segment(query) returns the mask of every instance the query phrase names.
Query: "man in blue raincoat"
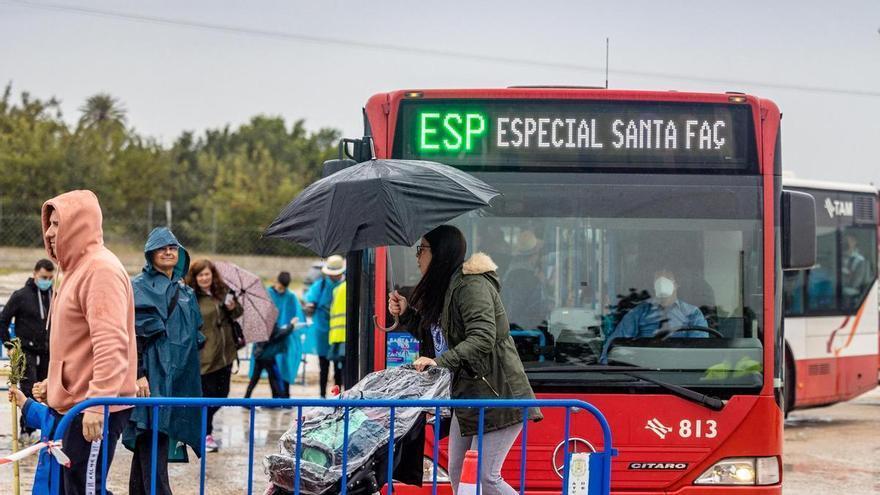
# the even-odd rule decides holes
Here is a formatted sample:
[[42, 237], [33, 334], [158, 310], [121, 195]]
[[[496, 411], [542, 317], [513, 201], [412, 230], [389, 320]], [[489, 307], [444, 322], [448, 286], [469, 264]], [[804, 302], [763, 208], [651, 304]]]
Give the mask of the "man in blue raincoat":
[[[146, 264], [141, 274], [132, 280], [136, 312], [135, 326], [138, 348], [138, 397], [201, 397], [199, 346], [205, 341], [200, 331], [202, 320], [196, 296], [182, 280], [189, 268], [189, 255], [170, 230], [161, 226], [151, 232], [145, 245]], [[179, 442], [189, 445], [201, 457], [201, 440], [200, 408], [166, 408], [159, 408], [156, 494], [171, 494], [167, 468], [170, 447], [173, 451]], [[129, 494], [150, 494], [152, 433], [152, 414], [149, 407], [137, 407], [131, 415], [130, 422], [123, 435], [123, 444], [134, 452], [129, 483]]]
[[[312, 327], [316, 340], [316, 352], [319, 358], [320, 367], [319, 380], [319, 393], [322, 398], [326, 398], [326, 388], [329, 376], [330, 358], [329, 332], [330, 326], [330, 309], [333, 297], [333, 290], [343, 282], [345, 273], [345, 258], [335, 254], [327, 259], [321, 271], [323, 276], [312, 284], [304, 297], [307, 310], [312, 312]], [[342, 386], [342, 377], [338, 370], [334, 370], [334, 381], [337, 385]]]

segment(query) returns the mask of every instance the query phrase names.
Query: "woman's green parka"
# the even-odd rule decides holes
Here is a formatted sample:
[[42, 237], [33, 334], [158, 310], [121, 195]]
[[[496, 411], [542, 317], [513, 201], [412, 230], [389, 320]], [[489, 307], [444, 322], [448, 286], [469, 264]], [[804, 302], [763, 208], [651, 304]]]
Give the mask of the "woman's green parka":
[[[509, 323], [499, 295], [500, 284], [495, 265], [489, 256], [477, 252], [453, 275], [446, 293], [440, 326], [450, 349], [434, 360], [438, 365], [454, 372], [451, 395], [455, 399], [535, 399], [510, 332]], [[522, 422], [522, 409], [491, 408], [486, 410], [484, 432], [499, 430]], [[476, 435], [478, 427], [478, 409], [456, 409], [462, 437]], [[401, 320], [412, 332], [418, 334], [419, 318], [415, 311], [409, 308]], [[531, 408], [529, 412], [529, 419], [537, 421], [543, 418], [538, 408]]]

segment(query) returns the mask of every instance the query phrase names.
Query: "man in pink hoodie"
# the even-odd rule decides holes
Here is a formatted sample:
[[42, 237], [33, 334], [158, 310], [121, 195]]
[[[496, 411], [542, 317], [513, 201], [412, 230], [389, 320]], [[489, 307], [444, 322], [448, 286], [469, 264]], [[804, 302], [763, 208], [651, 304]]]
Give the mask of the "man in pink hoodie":
[[[96, 195], [90, 191], [72, 191], [47, 201], [42, 207], [42, 222], [45, 246], [49, 254], [60, 266], [63, 278], [51, 309], [50, 359], [48, 379], [34, 391], [37, 398], [44, 393], [49, 406], [63, 415], [76, 404], [89, 398], [106, 397], [134, 397], [136, 393], [136, 349], [133, 292], [129, 277], [117, 257], [104, 246], [101, 210]], [[87, 494], [87, 481], [94, 480], [95, 492], [100, 492], [103, 481], [101, 474], [101, 444], [104, 426], [103, 408], [97, 407], [86, 411], [72, 422], [63, 439], [64, 449], [73, 464], [63, 471], [62, 489], [65, 494]], [[128, 420], [130, 409], [122, 406], [110, 408], [108, 436], [102, 440], [108, 443], [108, 468], [112, 461], [117, 441]]]

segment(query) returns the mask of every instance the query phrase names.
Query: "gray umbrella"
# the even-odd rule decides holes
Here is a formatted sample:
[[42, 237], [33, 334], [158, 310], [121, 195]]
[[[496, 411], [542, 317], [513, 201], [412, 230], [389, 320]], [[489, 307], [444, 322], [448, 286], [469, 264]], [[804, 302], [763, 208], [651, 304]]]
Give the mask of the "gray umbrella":
[[490, 200], [500, 193], [489, 185], [464, 172], [443, 164], [427, 161], [374, 159], [341, 170], [312, 184], [303, 191], [286, 207], [266, 230], [263, 236], [286, 239], [307, 247], [322, 257], [375, 247], [392, 245], [413, 246], [426, 232], [466, 212], [488, 206]]
[[[372, 159], [339, 171], [312, 184], [303, 191], [288, 205], [265, 231], [264, 236], [286, 239], [303, 245], [323, 257], [381, 246], [412, 246], [426, 233], [464, 213], [487, 206], [492, 199], [500, 194], [496, 189], [464, 172], [438, 162], [407, 160], [386, 160]], [[398, 326], [396, 317], [395, 322], [390, 328], [382, 328], [376, 320], [376, 328], [387, 332]]]

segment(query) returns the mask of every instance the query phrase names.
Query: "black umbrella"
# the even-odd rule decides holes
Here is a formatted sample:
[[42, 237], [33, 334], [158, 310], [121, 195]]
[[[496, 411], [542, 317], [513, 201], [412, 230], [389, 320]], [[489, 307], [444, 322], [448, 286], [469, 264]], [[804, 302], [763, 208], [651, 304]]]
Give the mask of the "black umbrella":
[[424, 234], [466, 212], [489, 206], [489, 201], [500, 194], [496, 189], [466, 173], [441, 163], [426, 161], [373, 159], [339, 171], [312, 184], [303, 191], [286, 207], [266, 230], [263, 236], [286, 239], [301, 244], [323, 257], [369, 248], [394, 245], [413, 246]]
[[391, 245], [413, 246], [426, 232], [466, 212], [488, 206], [491, 199], [500, 194], [497, 190], [468, 174], [446, 165], [428, 161], [374, 159], [341, 170], [312, 184], [303, 191], [286, 207], [266, 230], [264, 236], [289, 240], [307, 247], [322, 257], [375, 247]]

